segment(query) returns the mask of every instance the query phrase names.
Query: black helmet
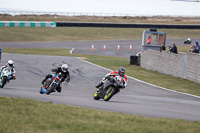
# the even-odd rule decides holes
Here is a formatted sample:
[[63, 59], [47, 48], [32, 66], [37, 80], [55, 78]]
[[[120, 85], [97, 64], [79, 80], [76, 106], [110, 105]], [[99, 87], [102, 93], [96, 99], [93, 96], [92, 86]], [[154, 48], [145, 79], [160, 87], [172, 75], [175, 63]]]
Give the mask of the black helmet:
[[125, 73], [125, 69], [122, 67], [121, 66], [118, 70], [118, 74], [122, 77], [123, 77]]

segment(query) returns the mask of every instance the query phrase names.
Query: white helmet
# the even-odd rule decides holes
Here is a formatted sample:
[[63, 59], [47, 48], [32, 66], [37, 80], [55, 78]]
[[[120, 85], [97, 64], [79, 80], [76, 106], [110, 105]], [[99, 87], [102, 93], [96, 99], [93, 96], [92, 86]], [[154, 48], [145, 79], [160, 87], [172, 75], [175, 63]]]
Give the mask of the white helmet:
[[12, 60], [8, 60], [8, 64], [11, 68], [13, 65], [13, 61]]
[[61, 67], [61, 69], [63, 72], [67, 72], [68, 68], [68, 65], [67, 64], [63, 64]]

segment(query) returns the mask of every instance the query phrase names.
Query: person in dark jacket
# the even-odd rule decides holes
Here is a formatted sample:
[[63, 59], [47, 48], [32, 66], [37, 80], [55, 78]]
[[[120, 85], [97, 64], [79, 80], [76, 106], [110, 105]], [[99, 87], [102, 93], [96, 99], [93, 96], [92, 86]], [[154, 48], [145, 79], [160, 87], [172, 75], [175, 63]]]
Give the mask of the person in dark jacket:
[[164, 44], [161, 44], [160, 51], [161, 52], [162, 51], [166, 51], [166, 48]]
[[[64, 80], [65, 81], [69, 82], [70, 80], [70, 74], [68, 70], [68, 65], [67, 64], [63, 64], [61, 67], [58, 67], [54, 69], [52, 69], [52, 72], [55, 72], [57, 74], [61, 73], [61, 84]], [[52, 75], [49, 74], [43, 79], [42, 84], [43, 86], [45, 82], [48, 78], [52, 78]], [[60, 83], [56, 89], [56, 90], [60, 93], [62, 89], [60, 85]], [[41, 92], [42, 93], [46, 93], [41, 89], [40, 93]]]
[[175, 43], [172, 43], [172, 47], [169, 46], [170, 52], [177, 54], [178, 54], [178, 51], [176, 46]]

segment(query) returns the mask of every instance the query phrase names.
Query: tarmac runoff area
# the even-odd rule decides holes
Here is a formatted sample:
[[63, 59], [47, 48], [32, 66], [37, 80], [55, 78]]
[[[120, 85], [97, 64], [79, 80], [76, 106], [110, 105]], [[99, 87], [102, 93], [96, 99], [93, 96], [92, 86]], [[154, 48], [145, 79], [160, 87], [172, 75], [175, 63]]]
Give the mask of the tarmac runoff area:
[[[112, 98], [108, 103], [102, 100], [97, 101], [93, 99], [93, 95], [96, 89], [94, 86], [99, 83], [99, 82], [106, 73], [110, 72], [110, 70], [98, 66], [83, 60], [75, 57], [53, 56], [30, 55], [16, 54], [2, 54], [2, 60], [0, 63], [1, 66], [6, 64], [6, 62], [11, 58], [14, 62], [16, 67], [16, 71], [17, 79], [6, 84], [5, 88], [0, 88], [0, 96], [4, 96], [24, 98], [34, 99], [40, 101], [51, 102], [58, 104], [64, 104], [84, 107], [97, 109], [116, 112], [122, 112], [128, 114], [139, 115], [147, 117], [165, 118], [182, 119], [193, 121], [200, 121], [200, 99], [199, 97], [172, 91], [145, 83], [129, 77], [128, 87], [123, 90]], [[62, 83], [62, 93], [53, 93], [49, 95], [39, 93], [40, 88], [42, 79], [48, 74], [51, 73], [51, 69], [60, 65], [64, 63], [70, 64], [69, 71], [71, 75], [71, 81], [68, 83]]]

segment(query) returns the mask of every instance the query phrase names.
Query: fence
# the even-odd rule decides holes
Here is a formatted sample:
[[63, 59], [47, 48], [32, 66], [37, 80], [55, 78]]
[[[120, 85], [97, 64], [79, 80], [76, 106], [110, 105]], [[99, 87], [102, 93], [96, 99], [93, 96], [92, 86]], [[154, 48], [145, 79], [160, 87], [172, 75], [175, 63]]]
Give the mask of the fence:
[[8, 14], [13, 16], [18, 15], [51, 15], [66, 16], [150, 16], [152, 15], [142, 14], [126, 14], [122, 13], [124, 14], [116, 13], [92, 13], [76, 12], [45, 12], [37, 11], [39, 12], [35, 11], [0, 11], [0, 14]]
[[[130, 14], [126, 13], [128, 14], [122, 13], [90, 13], [84, 12], [86, 13], [82, 12], [48, 12], [44, 11], [46, 12], [36, 11], [0, 11], [0, 15], [3, 14], [5, 15], [6, 14], [14, 16], [17, 15], [47, 15], [68, 16], [97, 16], [108, 17], [113, 16], [118, 17], [122, 16], [120, 17], [134, 17], [141, 16], [139, 17], [146, 16], [144, 17], [160, 16], [164, 16], [169, 17], [169, 15], [157, 15], [143, 14]], [[193, 16], [181, 15], [181, 17], [200, 17], [200, 15], [196, 16]], [[180, 17], [180, 15], [170, 15], [172, 17]]]
[[142, 52], [141, 61], [140, 63], [141, 67], [146, 69], [155, 71], [172, 76], [190, 80], [195, 82], [200, 83], [200, 73], [199, 69], [200, 65], [200, 56], [199, 54], [191, 53], [184, 54], [184, 53], [175, 54], [167, 52], [162, 52], [151, 50], [143, 50]]

